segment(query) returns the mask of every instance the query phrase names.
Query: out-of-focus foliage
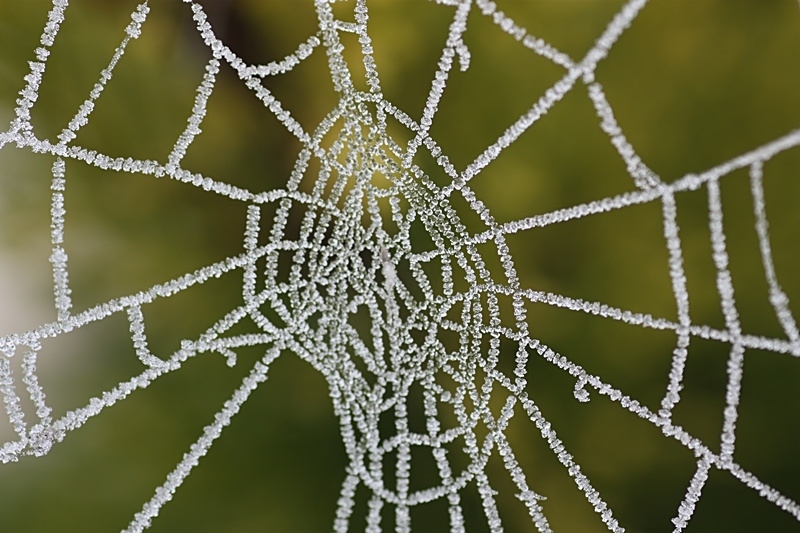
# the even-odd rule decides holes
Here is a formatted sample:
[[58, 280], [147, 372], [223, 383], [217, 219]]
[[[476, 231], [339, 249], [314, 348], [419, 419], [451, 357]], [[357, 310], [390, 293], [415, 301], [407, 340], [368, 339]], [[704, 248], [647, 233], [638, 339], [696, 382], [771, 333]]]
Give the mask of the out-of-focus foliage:
[[[666, 181], [704, 170], [800, 126], [800, 11], [795, 1], [652, 1], [596, 71], [622, 128], [645, 162]], [[182, 456], [249, 368], [228, 369], [220, 356], [206, 355], [96, 417], [45, 456], [2, 467], [0, 478], [0, 532], [111, 531], [121, 530]], [[309, 366], [288, 355], [276, 362], [267, 379], [154, 523], [151, 531], [329, 531], [346, 463], [325, 382]], [[68, 161], [67, 240], [76, 310], [140, 290], [240, 251], [246, 207], [177, 182], [99, 170]], [[676, 314], [658, 205], [629, 208], [511, 236], [509, 242], [524, 286], [674, 319]], [[693, 471], [693, 457], [649, 425], [600, 398], [582, 405], [572, 395], [573, 382], [542, 361], [531, 362], [529, 392], [628, 530], [648, 532], [669, 524]], [[142, 37], [132, 42], [77, 143], [110, 155], [165, 160], [191, 111], [208, 53], [196, 33], [188, 6], [178, 1], [156, 0]], [[634, 185], [600, 125], [584, 88], [578, 87], [471, 183], [499, 221], [513, 220], [632, 190]], [[469, 70], [452, 75], [431, 132], [459, 169], [470, 162], [564, 73], [527, 50], [475, 12], [465, 38], [473, 57]], [[188, 169], [255, 190], [268, 190], [285, 184], [300, 146], [225, 65], [202, 130], [183, 163]], [[548, 307], [530, 307], [531, 334], [648, 405], [657, 406], [665, 387], [675, 336]], [[800, 463], [796, 457], [800, 403], [794, 393], [800, 372], [790, 356], [747, 352], [737, 458], [791, 498], [800, 498]], [[77, 110], [109, 60], [136, 3], [130, 1], [74, 0], [49, 62], [32, 120], [39, 136], [54, 138]], [[453, 8], [419, 0], [380, 0], [370, 4], [370, 29], [385, 97], [418, 120], [446, 37]], [[2, 253], [27, 279], [25, 297], [49, 299], [49, 168], [22, 150], [0, 150], [0, 204]], [[41, 359], [43, 382], [58, 416], [137, 371], [138, 365], [122, 316], [75, 332], [64, 346], [45, 346]], [[210, 0], [204, 2], [220, 37], [247, 62], [264, 63], [282, 58], [317, 29], [311, 1]], [[724, 214], [735, 288], [745, 331], [762, 335], [778, 334], [759, 257], [746, 173], [723, 179]], [[623, 3], [617, 1], [508, 0], [497, 4], [521, 25], [579, 60]], [[556, 531], [601, 531], [600, 521], [529, 423], [513, 421], [508, 433]], [[797, 250], [800, 155], [795, 148], [765, 166], [767, 207], [778, 274], [797, 311], [800, 300], [800, 255]], [[147, 314], [151, 350], [164, 356], [178, 348], [181, 339], [211, 324], [240, 299], [241, 281], [224, 279], [153, 304]], [[683, 401], [674, 414], [677, 422], [708, 442], [716, 442], [721, 428], [728, 346], [708, 341], [692, 341]], [[0, 0], [0, 121], [8, 124], [50, 5], [44, 0]], [[789, 530], [798, 524], [737, 482], [714, 473], [689, 531], [722, 531]], [[705, 192], [677, 195], [693, 322], [722, 326], [710, 247]], [[309, 131], [336, 103], [322, 49], [294, 71], [265, 83]], [[361, 69], [355, 41], [345, 43], [353, 71]], [[445, 522], [415, 523], [417, 531], [443, 531]], [[509, 531], [529, 531], [524, 519], [506, 524]]]

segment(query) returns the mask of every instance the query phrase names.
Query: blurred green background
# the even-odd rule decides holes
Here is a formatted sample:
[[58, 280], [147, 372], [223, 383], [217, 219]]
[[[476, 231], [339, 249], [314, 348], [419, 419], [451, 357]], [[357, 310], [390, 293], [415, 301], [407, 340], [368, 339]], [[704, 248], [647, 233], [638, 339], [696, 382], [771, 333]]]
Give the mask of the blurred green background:
[[[690, 172], [700, 172], [800, 127], [800, 10], [795, 0], [652, 0], [596, 71], [621, 127], [644, 161], [668, 183]], [[0, 532], [116, 531], [125, 527], [227, 399], [260, 353], [240, 353], [241, 364], [230, 370], [219, 355], [206, 354], [97, 416], [42, 458], [28, 458], [0, 469]], [[153, 524], [150, 532], [330, 531], [346, 462], [325, 381], [297, 357], [284, 356]], [[140, 290], [241, 251], [246, 206], [173, 181], [100, 170], [68, 160], [66, 239], [75, 311]], [[575, 380], [535, 357], [529, 367], [529, 392], [625, 528], [634, 532], [668, 531], [695, 466], [692, 453], [603, 397], [582, 405], [571, 395]], [[659, 203], [651, 203], [513, 235], [508, 241], [524, 286], [675, 320]], [[209, 53], [196, 33], [188, 6], [176, 0], [155, 0], [141, 39], [132, 42], [77, 143], [110, 155], [165, 161], [189, 116]], [[633, 181], [600, 127], [584, 86], [580, 85], [475, 179], [472, 187], [501, 223], [633, 190]], [[470, 163], [564, 74], [562, 69], [528, 51], [476, 12], [464, 37], [473, 57], [469, 71], [452, 73], [431, 133], [459, 169]], [[0, 334], [23, 331], [54, 318], [49, 262], [49, 192], [51, 159], [8, 146], [0, 152], [0, 287], [3, 291]], [[202, 129], [183, 162], [187, 169], [256, 191], [283, 186], [301, 146], [224, 65]], [[656, 411], [666, 385], [675, 335], [540, 305], [530, 305], [531, 334]], [[792, 499], [800, 500], [800, 402], [796, 394], [800, 368], [790, 355], [747, 351], [736, 455], [739, 464]], [[108, 62], [137, 3], [129, 1], [74, 0], [55, 45], [32, 117], [38, 138], [54, 139], [74, 114]], [[385, 97], [418, 120], [447, 35], [453, 8], [421, 0], [377, 0], [370, 3], [370, 31]], [[57, 417], [142, 370], [131, 345], [125, 315], [115, 316], [45, 344], [40, 359], [40, 378]], [[209, 0], [203, 3], [219, 36], [248, 63], [265, 63], [285, 57], [317, 29], [312, 1]], [[769, 304], [754, 225], [747, 173], [739, 170], [721, 181], [732, 276], [745, 333], [780, 337], [781, 331]], [[517, 415], [507, 433], [534, 490], [548, 497], [543, 506], [555, 532], [602, 532], [602, 523], [529, 421]], [[506, 0], [497, 5], [518, 23], [579, 61], [623, 3], [609, 0]], [[144, 307], [151, 350], [165, 357], [240, 302], [241, 276], [235, 273]], [[798, 240], [800, 188], [800, 149], [781, 153], [765, 165], [765, 188], [776, 271], [796, 310], [800, 297]], [[722, 424], [728, 345], [693, 338], [676, 421], [716, 451]], [[796, 520], [722, 472], [713, 470], [688, 531], [800, 531]], [[677, 194], [693, 323], [723, 327], [709, 240], [706, 192]], [[0, 124], [8, 123], [47, 15], [49, 2], [0, 0]], [[320, 48], [296, 70], [264, 82], [307, 130], [311, 130], [337, 101]], [[513, 504], [514, 490], [501, 484], [498, 500], [507, 531], [532, 531], [532, 526]], [[416, 532], [446, 530], [445, 506], [411, 519]], [[471, 489], [470, 531], [484, 531], [477, 490]], [[352, 71], [360, 73], [356, 40], [344, 40]], [[365, 502], [360, 500], [351, 530], [362, 531]], [[334, 10], [346, 19], [353, 2], [339, 2]]]

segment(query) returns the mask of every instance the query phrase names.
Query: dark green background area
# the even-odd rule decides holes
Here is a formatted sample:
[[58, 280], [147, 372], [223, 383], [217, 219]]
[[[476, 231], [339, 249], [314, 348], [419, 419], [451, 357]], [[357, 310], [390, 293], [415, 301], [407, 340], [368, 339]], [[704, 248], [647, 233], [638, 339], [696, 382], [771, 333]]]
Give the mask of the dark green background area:
[[[595, 72], [624, 132], [643, 160], [666, 182], [706, 170], [800, 127], [800, 7], [795, 0], [652, 0]], [[264, 352], [252, 348], [239, 354], [239, 365], [231, 370], [220, 355], [206, 354], [100, 414], [44, 456], [0, 467], [0, 528], [1, 532], [120, 531], [146, 502]], [[324, 379], [299, 358], [286, 353], [152, 525], [151, 532], [330, 531], [346, 460]], [[81, 162], [67, 161], [66, 238], [75, 311], [146, 288], [242, 251], [246, 206], [164, 178], [101, 171]], [[574, 379], [536, 356], [529, 362], [529, 393], [628, 532], [668, 531], [695, 467], [693, 454], [603, 396], [582, 405], [573, 396]], [[676, 320], [659, 204], [654, 202], [512, 235], [508, 240], [523, 286]], [[165, 161], [190, 114], [209, 54], [195, 31], [188, 6], [176, 0], [154, 0], [141, 39], [132, 41], [76, 144], [111, 155]], [[600, 126], [584, 86], [580, 84], [470, 183], [501, 223], [634, 190], [633, 181]], [[459, 170], [465, 168], [559, 78], [563, 70], [521, 46], [476, 12], [464, 37], [472, 55], [470, 70], [452, 72], [431, 133]], [[200, 134], [182, 162], [186, 169], [253, 190], [268, 190], [284, 186], [301, 146], [224, 64]], [[675, 335], [537, 304], [528, 308], [531, 335], [656, 411], [666, 386]], [[736, 461], [793, 500], [800, 500], [800, 401], [797, 397], [800, 367], [792, 356], [752, 350], [746, 353]], [[49, 190], [52, 159], [8, 146], [0, 154], [0, 255], [26, 277], [17, 284], [28, 300], [41, 299], [45, 315], [30, 316], [3, 294], [3, 304], [26, 329], [53, 319], [49, 262]], [[123, 35], [136, 1], [73, 0], [53, 50], [32, 119], [38, 138], [55, 139], [84, 101]], [[370, 3], [370, 31], [385, 98], [419, 120], [454, 9], [421, 0], [376, 0]], [[143, 370], [131, 344], [125, 315], [116, 316], [43, 344], [39, 374], [57, 417]], [[204, 3], [219, 36], [248, 63], [266, 63], [285, 57], [317, 29], [311, 0], [208, 0]], [[747, 172], [737, 171], [721, 181], [725, 228], [738, 307], [745, 333], [781, 337], [761, 267]], [[525, 414], [518, 411], [506, 432], [533, 490], [546, 496], [545, 511], [555, 532], [602, 532], [602, 524]], [[241, 274], [237, 272], [144, 307], [151, 350], [164, 358], [241, 302]], [[623, 3], [609, 0], [509, 0], [496, 3], [519, 24], [579, 61]], [[798, 230], [800, 226], [800, 150], [794, 148], [765, 163], [765, 190], [776, 272], [796, 312], [800, 301]], [[693, 338], [682, 397], [673, 419], [715, 451], [719, 447], [729, 345]], [[688, 532], [800, 531], [798, 521], [724, 473], [713, 469]], [[709, 240], [707, 194], [703, 190], [676, 194], [693, 323], [724, 328]], [[42, 0], [0, 0], [0, 123], [8, 124], [51, 3]], [[309, 132], [337, 102], [322, 48], [293, 71], [264, 83]], [[487, 468], [498, 480], [498, 501], [507, 531], [532, 531], [496, 456]], [[417, 532], [446, 531], [446, 506], [433, 504], [411, 513]], [[465, 492], [469, 531], [487, 531], [476, 488]], [[412, 465], [412, 483], [434, 482], [428, 457]], [[350, 68], [362, 74], [356, 39], [343, 39]], [[367, 495], [360, 492], [351, 530], [363, 531]], [[421, 154], [419, 164], [441, 184], [441, 171]], [[333, 6], [344, 19], [352, 1]], [[411, 137], [397, 125], [390, 133], [403, 140]], [[503, 357], [513, 359], [515, 347], [503, 345]], [[2, 421], [3, 441], [11, 429]]]

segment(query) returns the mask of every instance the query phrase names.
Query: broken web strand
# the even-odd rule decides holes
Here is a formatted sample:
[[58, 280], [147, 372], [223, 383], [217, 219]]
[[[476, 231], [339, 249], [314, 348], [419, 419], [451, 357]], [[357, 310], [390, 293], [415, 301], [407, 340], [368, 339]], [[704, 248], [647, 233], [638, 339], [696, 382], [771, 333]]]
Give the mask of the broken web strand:
[[[728, 471], [750, 488], [754, 490], [781, 509], [793, 515], [796, 519], [800, 521], [800, 506], [732, 461], [723, 461], [698, 439], [692, 436], [681, 427], [655, 414], [635, 400], [623, 394], [594, 376], [588, 374], [580, 367], [540, 343], [534, 343], [535, 349], [547, 360], [583, 380], [589, 386], [618, 403], [624, 408], [659, 427], [665, 436], [673, 438], [701, 457], [705, 457], [721, 470]], [[541, 418], [542, 423], [537, 425], [544, 432], [544, 427], [550, 434], [547, 438], [553, 450], [583, 491], [612, 531], [624, 531], [611, 516], [611, 512], [600, 498], [598, 493], [591, 485], [586, 477], [558, 439], [549, 422]], [[687, 523], [694, 506], [689, 504], [696, 495], [698, 498], [707, 477], [699, 476], [691, 481], [684, 500], [679, 508], [679, 520]], [[522, 400], [533, 420], [536, 414], [541, 417], [540, 411], [522, 392]]]
[[[688, 310], [688, 295], [685, 290], [685, 276], [682, 271], [680, 256], [680, 241], [677, 236], [677, 226], [674, 220], [675, 213], [672, 191], [660, 189], [664, 197], [665, 213], [665, 230], [671, 253], [671, 269], [681, 324], [679, 331], [679, 343], [677, 347], [671, 374], [670, 393], [665, 400], [665, 408], [670, 409], [678, 399], [677, 392], [680, 388], [680, 382], [686, 355], [685, 349], [688, 344], [687, 326], [689, 325]], [[726, 425], [723, 437], [726, 454], [723, 459], [728, 462], [732, 453], [733, 431], [736, 415], [735, 406], [738, 402], [741, 376], [740, 366], [743, 349], [741, 342], [741, 332], [735, 327], [738, 322], [732, 302], [732, 286], [729, 287], [729, 276], [720, 273], [722, 291], [729, 296], [723, 297], [728, 309], [727, 315], [733, 331], [728, 330], [727, 340], [735, 342], [732, 352], [729, 367], [728, 407], [726, 409]], [[594, 212], [604, 212], [608, 205], [606, 200], [598, 203], [596, 209], [590, 206], [580, 206], [562, 211], [566, 216], [559, 216], [560, 213], [541, 216], [542, 226], [555, 222], [588, 215]], [[701, 181], [715, 182], [722, 170], [727, 173], [742, 165], [744, 159], [753, 157], [749, 154], [710, 171]], [[786, 149], [784, 144], [797, 145], [797, 133], [795, 132], [756, 152]], [[699, 185], [695, 180], [696, 176], [689, 176], [677, 184], [682, 187], [675, 187], [676, 190], [693, 189]], [[699, 495], [701, 488], [696, 478], [687, 493]], [[724, 239], [720, 239], [721, 233], [716, 229], [715, 245], [719, 250], [722, 241], [724, 250]], [[649, 201], [658, 195], [640, 195], [638, 199]], [[680, 515], [686, 517], [690, 508], [682, 505]], [[785, 498], [780, 496], [770, 500], [783, 503]], [[767, 339], [765, 344], [774, 348], [774, 344]], [[584, 310], [585, 306], [574, 306], [576, 310]], [[764, 492], [764, 486], [758, 483], [759, 490]], [[624, 204], [627, 198], [620, 197]], [[721, 261], [719, 265], [724, 265], [726, 261]], [[531, 224], [531, 226], [540, 226], [540, 224]], [[792, 512], [797, 510], [795, 505]], [[577, 391], [583, 387], [576, 387]], [[608, 313], [612, 316], [617, 313]], [[715, 209], [713, 204], [711, 210]]]

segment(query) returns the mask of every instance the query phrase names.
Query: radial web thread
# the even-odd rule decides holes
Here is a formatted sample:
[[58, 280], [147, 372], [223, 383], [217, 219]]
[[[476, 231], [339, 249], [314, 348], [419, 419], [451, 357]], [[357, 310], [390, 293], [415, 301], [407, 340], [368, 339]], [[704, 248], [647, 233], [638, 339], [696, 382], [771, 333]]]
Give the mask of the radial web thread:
[[[450, 532], [468, 531], [462, 494], [467, 487], [476, 487], [489, 531], [506, 530], [497, 498], [518, 498], [536, 531], [549, 532], [547, 487], [536, 484], [536, 472], [524, 470], [506, 431], [513, 416], [532, 424], [597, 514], [598, 524], [615, 533], [626, 529], [557, 434], [550, 419], [528, 392], [528, 368], [533, 357], [554, 366], [575, 381], [573, 401], [588, 402], [601, 396], [646, 421], [693, 453], [697, 464], [669, 526], [677, 533], [688, 527], [712, 470], [724, 471], [800, 522], [800, 505], [736, 462], [737, 428], [745, 352], [754, 348], [784, 357], [800, 357], [800, 334], [772, 257], [764, 191], [764, 163], [800, 145], [799, 129], [706, 170], [667, 183], [641, 159], [619, 124], [595, 72], [647, 4], [646, 0], [627, 1], [584, 56], [578, 60], [530, 33], [488, 0], [435, 0], [453, 10], [449, 31], [419, 121], [385, 98], [373, 53], [367, 0], [348, 2], [350, 20], [337, 18], [330, 2], [314, 1], [318, 30], [283, 59], [264, 65], [248, 64], [218, 37], [201, 4], [185, 0], [183, 7], [211, 54], [183, 133], [162, 162], [98, 153], [76, 143], [131, 42], [147, 38], [148, 2], [133, 10], [121, 42], [83, 104], [55, 140], [38, 136], [31, 119], [52, 47], [70, 10], [65, 0], [54, 0], [9, 128], [0, 135], [0, 149], [30, 151], [52, 162], [51, 254], [56, 320], [0, 339], [0, 381], [7, 417], [16, 434], [0, 446], [2, 463], [46, 454], [97, 414], [204, 353], [221, 354], [230, 366], [251, 365], [251, 371], [124, 531], [146, 530], [256, 388], [267, 381], [271, 364], [287, 352], [309, 363], [328, 383], [348, 462], [333, 523], [333, 531], [381, 531], [388, 506], [395, 531], [412, 531], [414, 508], [439, 499], [448, 502]], [[73, 308], [65, 224], [71, 165], [76, 160], [105, 171], [175, 180], [240, 203], [247, 211], [242, 253], [136, 293], [119, 297], [79, 312]], [[644, 204], [659, 205], [677, 319], [669, 319], [527, 287], [521, 281], [506, 238], [556, 224]], [[471, 181], [572, 91], [585, 91], [595, 109], [599, 126], [628, 169], [631, 186], [629, 192], [501, 223], [471, 187]], [[529, 51], [563, 70], [560, 78], [467, 167], [459, 170], [430, 133], [450, 76], [470, 68], [471, 53], [462, 36], [476, 19], [486, 19]], [[258, 193], [181, 167], [183, 158], [201, 130], [221, 66], [232, 67], [240, 80], [303, 146], [284, 187]], [[532, 303], [553, 306], [642, 328], [674, 332], [675, 340], [666, 390], [658, 408], [648, 407], [538, 339], [527, 318]], [[54, 338], [117, 314], [128, 316], [131, 344], [142, 365], [141, 373], [55, 419], [37, 375], [37, 354]], [[748, 333], [740, 322], [729, 266], [720, 182], [740, 169], [749, 173], [759, 247], [771, 304], [784, 335], [773, 338]], [[235, 271], [242, 275], [241, 302], [196, 338], [186, 338], [174, 354], [153, 353], [148, 344], [147, 305]], [[674, 421], [672, 412], [680, 402], [689, 343], [697, 337], [729, 345], [722, 431], [717, 442], [705, 442]], [[707, 193], [710, 237], [724, 328], [692, 322], [676, 194], [695, 191]], [[338, 102], [312, 132], [304, 128], [262, 81], [287, 73], [317, 54], [325, 56]], [[432, 456], [439, 482], [423, 490], [412, 490], [409, 481], [418, 449]], [[345, 59], [342, 35], [356, 35], [365, 72], [364, 89]], [[486, 464], [498, 456], [517, 494], [497, 494]], [[409, 421], [408, 396], [415, 386], [423, 389], [425, 432]], [[468, 227], [452, 200], [458, 197], [484, 225], [477, 233]], [[365, 523], [353, 520], [357, 489], [370, 493]], [[406, 127], [410, 140], [402, 143], [389, 135], [389, 120]], [[262, 360], [251, 361], [237, 353], [243, 347], [263, 347]], [[434, 160], [445, 185], [418, 162], [421, 154]], [[384, 413], [392, 414], [395, 432], [387, 437], [378, 427]], [[457, 466], [449, 456], [452, 446], [462, 447], [469, 464]], [[432, 246], [421, 250], [414, 227], [423, 227]], [[289, 229], [290, 213], [303, 212], [297, 235]], [[369, 317], [369, 334], [353, 324], [356, 315]], [[245, 321], [257, 326], [252, 333], [233, 333]], [[392, 483], [386, 482], [385, 465], [392, 457]]]

